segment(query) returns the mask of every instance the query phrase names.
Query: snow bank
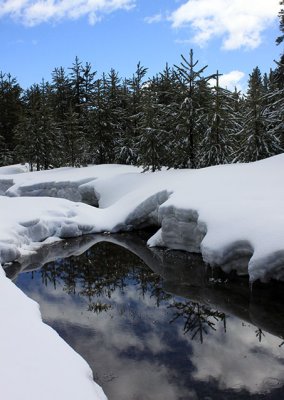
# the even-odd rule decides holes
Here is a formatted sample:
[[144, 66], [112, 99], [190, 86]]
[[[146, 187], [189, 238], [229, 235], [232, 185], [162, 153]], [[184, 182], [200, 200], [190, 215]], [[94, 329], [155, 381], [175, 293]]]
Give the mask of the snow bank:
[[[252, 281], [259, 279], [265, 280], [271, 278], [284, 279], [284, 247], [283, 243], [284, 231], [284, 154], [271, 158], [253, 163], [218, 166], [196, 170], [183, 170], [165, 171], [148, 174], [121, 175], [117, 178], [99, 179], [95, 182], [95, 190], [98, 194], [100, 206], [108, 210], [108, 216], [114, 222], [119, 214], [121, 218], [121, 225], [116, 224], [106, 229], [111, 231], [114, 227], [124, 229], [134, 228], [151, 216], [153, 221], [162, 227], [149, 241], [149, 246], [165, 246], [170, 248], [202, 253], [204, 260], [212, 266], [218, 265], [227, 271], [235, 269], [240, 273], [248, 273]], [[151, 214], [145, 206], [151, 198], [153, 204]]]
[[35, 400], [73, 400], [83, 399], [88, 400], [107, 400], [102, 390], [93, 380], [91, 369], [81, 357], [59, 337], [55, 331], [42, 322], [38, 305], [22, 293], [9, 279], [5, 277], [3, 272], [0, 268], [0, 291], [2, 298], [0, 305], [1, 330], [0, 335], [0, 352], [1, 356], [0, 369], [0, 378], [1, 398], [9, 400], [20, 400], [24, 399]]
[[7, 166], [0, 167], [0, 175], [12, 175], [21, 173], [28, 172], [29, 169], [28, 164], [24, 163], [26, 164], [18, 164]]
[[[0, 264], [0, 291], [2, 298], [0, 305], [1, 330], [0, 335], [0, 379], [1, 395], [6, 399], [16, 400], [25, 399], [57, 399], [82, 399], [99, 400], [106, 399], [101, 388], [94, 383], [90, 369], [84, 360], [76, 353], [50, 328], [42, 323], [37, 305], [30, 300], [5, 277]], [[36, 250], [46, 238], [48, 242], [57, 237], [69, 237], [80, 236], [87, 233], [93, 229], [93, 225], [89, 224], [90, 211], [91, 207], [81, 203], [74, 203], [64, 199], [44, 198], [11, 198], [0, 196], [0, 263], [8, 262], [24, 256]]]
[[54, 196], [67, 197], [76, 186], [77, 200], [92, 197], [97, 200], [100, 208], [95, 209], [84, 204], [49, 198], [14, 198], [0, 197], [0, 216], [2, 224], [0, 231], [0, 261], [5, 262], [16, 258], [21, 254], [34, 242], [42, 241], [49, 237], [72, 237], [87, 233], [128, 231], [150, 225], [160, 227], [158, 231], [149, 241], [149, 246], [162, 246], [194, 252], [201, 252], [204, 260], [212, 266], [218, 265], [227, 271], [235, 269], [240, 273], [248, 273], [251, 280], [275, 278], [284, 279], [284, 247], [283, 243], [284, 231], [284, 154], [271, 158], [253, 163], [218, 166], [197, 170], [173, 170], [142, 174], [134, 167], [105, 165], [79, 169], [63, 168], [57, 170], [34, 173], [19, 174], [12, 178], [14, 183], [6, 192], [10, 196], [17, 196], [29, 194], [35, 195], [52, 192]]
[[0, 167], [0, 194], [12, 197], [24, 196], [33, 197], [43, 196], [63, 198], [78, 202], [82, 201], [88, 204], [97, 205], [97, 200], [93, 189], [93, 185], [89, 186], [84, 184], [98, 178], [105, 178], [109, 176], [113, 177], [122, 173], [128, 173], [141, 171], [138, 167], [119, 165], [96, 165], [91, 167], [77, 168], [68, 167], [51, 170], [31, 172], [14, 176], [13, 167], [3, 167], [3, 175]]

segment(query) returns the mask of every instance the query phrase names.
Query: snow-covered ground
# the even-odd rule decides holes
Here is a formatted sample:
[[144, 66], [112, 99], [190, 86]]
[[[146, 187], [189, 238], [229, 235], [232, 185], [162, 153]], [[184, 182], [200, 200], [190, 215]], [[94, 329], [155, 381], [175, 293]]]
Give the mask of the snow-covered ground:
[[[160, 246], [202, 253], [204, 260], [213, 266], [218, 265], [228, 271], [234, 268], [240, 273], [248, 273], [251, 280], [274, 278], [280, 279], [284, 278], [284, 154], [254, 163], [219, 166], [196, 170], [172, 170], [153, 173], [143, 173], [135, 167], [113, 165], [97, 166], [78, 169], [71, 168], [29, 173], [21, 172], [20, 165], [0, 169], [0, 264], [12, 261], [36, 249], [41, 245], [62, 238], [79, 236], [87, 233], [124, 231], [149, 225], [157, 225], [157, 233], [147, 242], [151, 246]], [[33, 391], [29, 398], [75, 399], [80, 398], [89, 399], [104, 398], [98, 387], [91, 380], [89, 370], [79, 357], [69, 348], [47, 327], [41, 322], [37, 308], [2, 275], [0, 280], [2, 300], [0, 310], [1, 325], [6, 326], [0, 332], [1, 344], [0, 380], [1, 393], [5, 393], [7, 399], [25, 398], [22, 394], [24, 390], [29, 393], [33, 376]], [[44, 388], [46, 397], [35, 391]], [[80, 397], [74, 387], [80, 387]], [[94, 208], [90, 204], [98, 204], [100, 208]], [[20, 365], [15, 370], [12, 365]]]

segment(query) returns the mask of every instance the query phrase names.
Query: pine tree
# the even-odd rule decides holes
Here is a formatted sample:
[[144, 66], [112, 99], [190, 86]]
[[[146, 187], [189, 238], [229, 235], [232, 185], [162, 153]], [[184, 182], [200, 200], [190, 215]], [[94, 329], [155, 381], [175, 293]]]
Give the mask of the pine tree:
[[109, 130], [108, 134], [112, 137], [114, 153], [110, 162], [121, 162], [121, 150], [120, 146], [124, 136], [124, 130], [127, 124], [127, 118], [125, 97], [122, 85], [121, 84], [121, 80], [119, 77], [117, 72], [112, 68], [110, 72], [106, 78], [106, 92], [107, 102], [106, 106], [108, 110]]
[[182, 61], [180, 65], [176, 67], [176, 73], [181, 85], [181, 102], [179, 119], [179, 123], [177, 127], [177, 132], [180, 142], [180, 149], [179, 154], [180, 166], [187, 167], [196, 168], [198, 164], [197, 155], [198, 157], [199, 142], [202, 129], [205, 110], [203, 105], [201, 104], [200, 91], [197, 89], [204, 88], [203, 83], [207, 83], [213, 76], [202, 77], [202, 74], [208, 66], [205, 66], [198, 70], [195, 69], [199, 61], [194, 61], [193, 56], [193, 49], [190, 50], [189, 61], [182, 55]]
[[279, 4], [282, 6], [280, 10], [278, 15], [279, 17], [279, 26], [281, 33], [281, 35], [277, 37], [276, 42], [278, 45], [284, 41], [284, 0], [281, 0]]
[[41, 85], [41, 99], [40, 110], [41, 116], [40, 129], [39, 133], [41, 137], [41, 157], [40, 161], [42, 168], [47, 169], [62, 166], [62, 155], [63, 151], [62, 146], [62, 133], [60, 125], [55, 119], [54, 115], [54, 111], [52, 105], [52, 88], [50, 84], [43, 81]]
[[40, 171], [40, 164], [41, 144], [39, 132], [40, 132], [41, 108], [41, 91], [38, 85], [34, 85], [26, 90], [24, 97], [25, 108], [19, 123], [15, 129], [15, 137], [17, 141], [16, 152], [21, 161], [29, 163], [31, 172], [35, 168]]
[[121, 129], [119, 134], [117, 137], [117, 144], [115, 148], [115, 158], [116, 162], [124, 164], [133, 164], [137, 160], [136, 153], [134, 146], [134, 140], [133, 135], [132, 122], [130, 118], [131, 113], [130, 110], [130, 93], [128, 85], [128, 80], [124, 79], [121, 89], [121, 111], [122, 115], [121, 122]]
[[113, 162], [115, 158], [114, 139], [112, 135], [112, 131], [111, 110], [108, 103], [108, 86], [106, 77], [103, 73], [102, 79], [96, 80], [95, 85], [96, 85], [93, 100], [93, 107], [89, 114], [90, 145], [91, 145], [92, 162], [101, 164]]
[[136, 70], [131, 79], [127, 80], [128, 88], [128, 97], [127, 112], [129, 120], [129, 124], [125, 133], [125, 141], [128, 142], [129, 147], [130, 147], [133, 159], [131, 160], [135, 165], [139, 156], [137, 149], [137, 144], [141, 133], [142, 120], [143, 116], [144, 94], [145, 84], [144, 79], [147, 72], [147, 68], [143, 67], [139, 61]]
[[270, 71], [267, 83], [267, 87], [265, 95], [265, 103], [264, 114], [266, 118], [267, 131], [271, 138], [279, 143], [275, 151], [275, 155], [284, 151], [284, 87], [280, 87], [282, 86], [279, 81], [279, 74], [274, 71]]
[[82, 128], [80, 115], [75, 111], [70, 103], [69, 109], [65, 116], [65, 120], [64, 124], [62, 128], [62, 132], [64, 147], [64, 156], [65, 164], [74, 167], [79, 167], [86, 164], [88, 156], [88, 144], [85, 138], [83, 127]]
[[1, 158], [0, 163], [8, 164], [13, 162], [13, 160], [17, 161], [17, 157], [13, 150], [15, 145], [14, 140], [14, 129], [19, 121], [19, 117], [21, 113], [22, 107], [22, 90], [16, 79], [9, 74], [0, 73], [0, 135], [2, 138], [0, 148], [1, 154]]
[[164, 147], [165, 143], [165, 133], [162, 122], [163, 108], [162, 104], [159, 103], [158, 88], [158, 82], [157, 78], [153, 78], [144, 89], [144, 103], [142, 116], [139, 129], [140, 134], [137, 138], [137, 149], [138, 157], [137, 164], [143, 166], [145, 171], [151, 169], [152, 172], [160, 170], [163, 164], [163, 158], [165, 154]]
[[161, 162], [164, 166], [171, 167], [177, 167], [180, 165], [180, 161], [176, 155], [179, 154], [180, 146], [179, 136], [177, 134], [178, 119], [180, 114], [180, 94], [181, 92], [180, 83], [176, 76], [174, 69], [170, 68], [166, 65], [163, 71], [155, 81], [157, 83], [152, 88], [157, 94], [157, 105], [159, 112], [157, 113], [158, 121], [157, 121], [160, 131], [161, 147], [159, 151]]
[[65, 117], [69, 110], [70, 104], [73, 104], [73, 93], [70, 80], [65, 71], [61, 66], [60, 68], [55, 68], [52, 74], [52, 84], [51, 82], [52, 96], [51, 101], [56, 122], [63, 123], [65, 119]]
[[51, 89], [48, 83], [42, 82], [41, 86], [34, 85], [26, 91], [24, 98], [25, 104], [25, 108], [22, 114], [20, 122], [15, 129], [15, 135], [17, 142], [16, 151], [21, 161], [25, 162], [29, 162], [31, 171], [36, 166], [37, 170], [60, 166], [59, 162], [61, 153], [61, 132], [59, 126], [54, 120], [53, 111], [50, 104], [50, 95]]
[[246, 162], [259, 160], [277, 154], [279, 151], [279, 139], [273, 135], [272, 135], [267, 126], [267, 116], [265, 110], [265, 89], [262, 80], [261, 72], [257, 66], [250, 75], [248, 85], [248, 89], [245, 103], [246, 107], [243, 129], [240, 133], [241, 140], [241, 144], [235, 160]]
[[218, 71], [215, 77], [216, 81], [216, 85], [213, 87], [212, 96], [212, 108], [208, 115], [208, 125], [200, 145], [199, 164], [202, 167], [227, 163], [231, 162], [233, 150], [233, 142], [235, 134], [240, 130], [240, 125], [237, 117], [237, 113], [235, 107], [235, 99], [233, 94], [226, 89], [220, 87], [219, 80], [220, 75]]

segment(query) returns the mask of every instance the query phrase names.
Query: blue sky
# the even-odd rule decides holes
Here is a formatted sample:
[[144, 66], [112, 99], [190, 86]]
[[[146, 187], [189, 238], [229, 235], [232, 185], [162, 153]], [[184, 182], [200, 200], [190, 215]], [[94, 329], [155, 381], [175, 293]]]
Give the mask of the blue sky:
[[149, 77], [161, 71], [167, 62], [171, 65], [180, 63], [180, 54], [187, 55], [192, 47], [200, 66], [208, 65], [208, 75], [218, 70], [224, 74], [223, 86], [237, 85], [244, 87], [248, 75], [257, 64], [264, 73], [274, 66], [274, 59], [278, 60], [283, 48], [275, 45], [275, 38], [280, 34], [277, 15], [280, 8], [278, 0], [76, 0], [0, 0], [0, 70], [12, 73], [23, 87], [40, 82], [42, 78], [50, 81], [52, 69], [61, 66], [69, 68], [77, 55], [82, 62], [90, 62], [99, 75], [114, 68], [124, 77], [132, 76], [138, 61], [149, 68]]

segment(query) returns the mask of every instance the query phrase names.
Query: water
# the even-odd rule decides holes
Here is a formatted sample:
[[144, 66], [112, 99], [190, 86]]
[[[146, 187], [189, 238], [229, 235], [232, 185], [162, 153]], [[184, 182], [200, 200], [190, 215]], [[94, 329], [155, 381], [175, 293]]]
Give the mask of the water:
[[85, 237], [43, 248], [37, 254], [7, 268], [6, 272], [24, 292], [39, 303], [44, 321], [55, 329], [91, 366], [95, 379], [103, 388], [109, 400], [165, 400], [284, 399], [284, 297], [283, 284], [273, 283], [269, 285], [255, 284], [251, 293], [247, 278], [225, 275], [219, 271], [205, 268], [200, 257], [181, 252], [150, 250], [145, 246], [145, 241], [138, 236], [124, 234], [115, 236], [101, 235]]

